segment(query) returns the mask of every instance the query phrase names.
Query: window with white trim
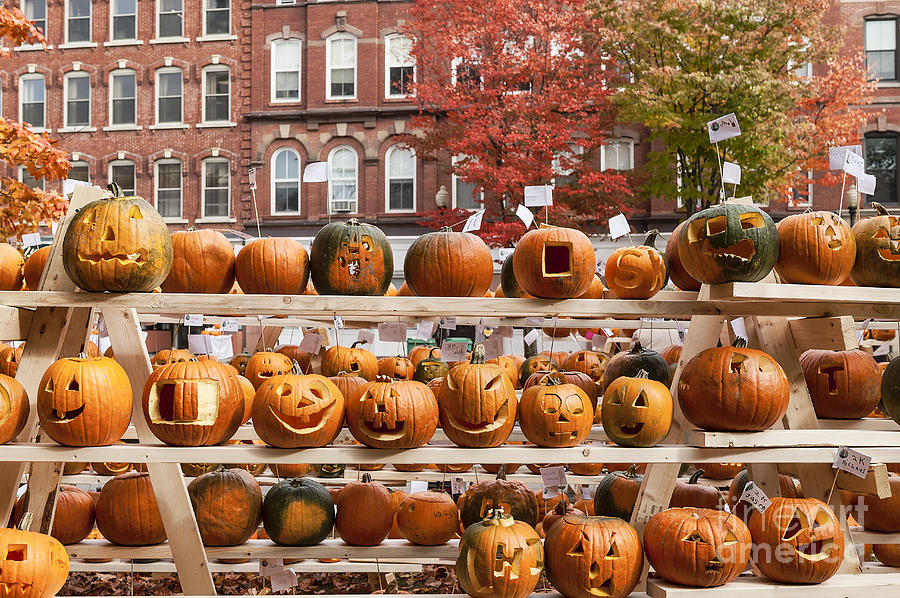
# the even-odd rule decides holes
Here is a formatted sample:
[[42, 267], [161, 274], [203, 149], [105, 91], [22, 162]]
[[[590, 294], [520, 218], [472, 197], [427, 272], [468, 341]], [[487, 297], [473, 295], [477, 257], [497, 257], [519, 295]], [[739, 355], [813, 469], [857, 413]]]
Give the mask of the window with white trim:
[[179, 38], [184, 36], [183, 29], [183, 0], [157, 0], [157, 38]]
[[89, 164], [84, 161], [72, 161], [70, 164], [70, 168], [67, 177], [68, 180], [78, 181], [88, 183], [90, 182], [90, 171]]
[[864, 20], [864, 44], [866, 55], [866, 62], [870, 79], [878, 79], [882, 81], [894, 81], [898, 79], [898, 53], [897, 49], [898, 27], [898, 19], [894, 17], [876, 17]]
[[602, 148], [601, 161], [601, 170], [632, 170], [634, 167], [634, 144], [633, 140], [626, 138], [609, 140]]
[[206, 158], [202, 164], [202, 212], [204, 218], [228, 218], [230, 211], [230, 165], [227, 158]]
[[156, 208], [163, 218], [177, 219], [182, 217], [182, 162], [176, 159], [164, 159], [155, 161], [155, 175], [154, 180]]
[[20, 106], [19, 121], [30, 124], [32, 129], [39, 130], [46, 128], [45, 112], [46, 94], [45, 78], [43, 74], [35, 73], [22, 75], [19, 79], [19, 90]]
[[166, 67], [157, 70], [156, 75], [157, 117], [155, 121], [159, 124], [181, 124], [183, 119], [182, 109], [183, 105], [183, 74], [181, 69], [176, 67]]
[[357, 40], [351, 34], [339, 33], [328, 37], [326, 44], [326, 79], [327, 99], [346, 99], [355, 98], [356, 90]]
[[[478, 210], [483, 208], [484, 192], [476, 192], [478, 185], [474, 183], [466, 182], [459, 176], [454, 173], [452, 176], [452, 204], [455, 208], [471, 210]], [[464, 156], [454, 156], [451, 161], [454, 166], [460, 161], [464, 159]]]
[[329, 182], [330, 212], [356, 212], [358, 203], [358, 157], [356, 151], [350, 146], [338, 146], [329, 152], [328, 161], [330, 172]]
[[117, 184], [120, 188], [123, 195], [128, 196], [134, 195], [136, 191], [136, 178], [135, 163], [130, 160], [124, 159], [110, 162], [109, 171], [109, 181]]
[[416, 160], [415, 153], [411, 148], [395, 145], [389, 149], [386, 155], [386, 185], [387, 211], [414, 211], [416, 200]]
[[43, 191], [45, 188], [45, 178], [37, 179], [31, 175], [31, 174], [24, 166], [20, 166], [18, 170], [18, 180], [30, 189], [37, 187]]
[[204, 35], [227, 35], [231, 33], [231, 4], [230, 0], [204, 0]]
[[814, 173], [811, 169], [805, 172], [806, 184], [799, 184], [790, 188], [790, 192], [789, 207], [796, 208], [811, 207], [813, 202], [813, 179]]
[[230, 122], [230, 73], [227, 66], [208, 67], [203, 70], [204, 92], [203, 112], [202, 116], [203, 122]]
[[137, 40], [137, 0], [111, 0], [111, 16], [112, 20], [111, 31], [111, 41]]
[[136, 72], [127, 68], [111, 71], [110, 78], [110, 93], [111, 111], [110, 124], [114, 126], [131, 125], [136, 125]]
[[66, 43], [82, 43], [91, 41], [91, 24], [92, 0], [67, 0], [66, 25]]
[[46, 36], [47, 32], [46, 28], [47, 22], [47, 4], [46, 0], [22, 0], [22, 9], [26, 18], [33, 22], [34, 26]]
[[302, 42], [298, 39], [274, 40], [271, 45], [271, 102], [296, 102], [300, 101], [302, 57]]
[[66, 101], [64, 120], [64, 127], [86, 127], [91, 125], [91, 93], [90, 74], [85, 72], [70, 72], [64, 76], [64, 89]]
[[391, 98], [399, 98], [408, 96], [411, 84], [415, 81], [415, 63], [411, 55], [412, 41], [409, 37], [399, 34], [393, 34], [385, 37], [386, 63], [386, 85], [385, 96]]
[[272, 155], [272, 209], [274, 214], [285, 213], [300, 213], [300, 156], [293, 148], [280, 148]]

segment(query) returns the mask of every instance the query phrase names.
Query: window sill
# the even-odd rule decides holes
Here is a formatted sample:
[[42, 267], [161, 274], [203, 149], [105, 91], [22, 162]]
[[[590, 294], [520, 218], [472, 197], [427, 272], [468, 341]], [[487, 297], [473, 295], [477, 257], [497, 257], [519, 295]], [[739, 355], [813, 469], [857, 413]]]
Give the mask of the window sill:
[[94, 48], [98, 47], [98, 42], [73, 42], [71, 43], [63, 43], [58, 46], [59, 49], [67, 49]]
[[156, 38], [149, 40], [149, 43], [154, 45], [159, 44], [179, 43], [183, 43], [190, 42], [190, 38], [184, 37], [173, 37], [171, 38]]
[[133, 46], [143, 45], [145, 41], [133, 39], [135, 40], [113, 40], [102, 43], [104, 47]]
[[157, 124], [148, 126], [148, 130], [164, 130], [185, 129], [189, 128], [189, 124], [176, 124]]
[[[29, 45], [24, 45], [13, 48], [15, 52], [24, 51], [34, 51], [45, 50], [44, 46], [37, 44], [31, 44]], [[48, 45], [45, 49], [51, 50], [55, 47], [52, 45]]]
[[402, 102], [411, 102], [415, 100], [415, 95], [409, 95], [401, 96], [385, 96], [384, 101], [393, 103]]
[[300, 99], [280, 99], [270, 98], [270, 105], [280, 106], [289, 105], [302, 105], [304, 100]]
[[226, 122], [215, 122], [199, 123], [194, 126], [197, 128], [225, 128], [236, 127], [238, 123], [232, 122]]
[[376, 215], [380, 218], [383, 217], [389, 218], [399, 216], [406, 216], [417, 213], [415, 209], [408, 210], [387, 210]]
[[142, 126], [132, 125], [112, 125], [108, 126], [102, 127], [102, 131], [136, 131], [144, 129]]
[[96, 127], [76, 126], [72, 127], [63, 127], [57, 130], [58, 133], [82, 133], [95, 132], [97, 131]]
[[227, 217], [205, 217], [201, 218], [195, 219], [195, 223], [201, 224], [212, 223], [235, 223], [237, 222], [235, 218]]
[[196, 41], [201, 42], [228, 41], [233, 41], [238, 39], [237, 35], [231, 34], [216, 34], [212, 35], [204, 35], [196, 37]]
[[190, 222], [186, 219], [180, 218], [172, 218], [164, 217], [163, 219], [165, 223], [170, 224], [187, 224]]
[[289, 212], [275, 212], [271, 214], [267, 217], [261, 217], [261, 220], [271, 219], [274, 220], [292, 218], [300, 218], [302, 214], [300, 211], [293, 211]]
[[900, 88], [900, 81], [883, 81], [878, 83], [877, 84], [877, 88]]
[[357, 103], [358, 99], [354, 96], [355, 97], [345, 97], [347, 98], [339, 97], [326, 97], [325, 103], [332, 103], [336, 104], [343, 103]]
[[36, 128], [26, 127], [30, 132], [38, 134], [42, 133], [46, 133], [50, 134], [53, 133], [53, 130], [49, 128], [45, 128], [41, 127]]

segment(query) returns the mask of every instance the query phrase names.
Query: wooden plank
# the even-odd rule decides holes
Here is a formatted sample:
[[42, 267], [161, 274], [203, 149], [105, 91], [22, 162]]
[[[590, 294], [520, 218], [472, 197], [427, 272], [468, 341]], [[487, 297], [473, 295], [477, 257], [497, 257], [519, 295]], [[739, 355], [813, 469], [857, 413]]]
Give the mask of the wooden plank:
[[0, 339], [7, 341], [25, 340], [34, 315], [33, 311], [29, 310], [4, 306], [0, 306]]
[[278, 343], [278, 340], [282, 332], [283, 328], [279, 326], [267, 326], [262, 328], [262, 333], [259, 338], [255, 347], [254, 352], [273, 350]]
[[[379, 562], [363, 562], [344, 560], [332, 563], [323, 563], [317, 561], [295, 563], [288, 565], [296, 573], [367, 573], [371, 572], [414, 573], [422, 573], [423, 564]], [[78, 560], [71, 560], [69, 566], [70, 572], [100, 573], [174, 573], [176, 569], [173, 561], [159, 561], [148, 563], [135, 562], [128, 560], [116, 560], [105, 563], [91, 563]], [[260, 565], [256, 559], [246, 563], [226, 563], [212, 562], [209, 567], [213, 573], [230, 573], [235, 572], [258, 573]], [[449, 563], [448, 559], [433, 559], [434, 563]]]
[[[823, 429], [774, 429], [760, 432], [708, 432], [700, 430], [689, 430], [684, 433], [684, 443], [690, 446], [716, 448], [738, 448], [808, 446], [893, 446], [899, 439], [895, 430], [890, 431]], [[826, 422], [831, 420], [819, 420]]]
[[827, 318], [806, 318], [789, 320], [789, 325], [796, 347], [800, 353], [812, 348], [821, 349], [844, 350], [855, 347], [858, 343], [855, 324], [853, 318], [848, 316]]
[[650, 598], [757, 598], [776, 596], [787, 598], [870, 598], [877, 595], [896, 596], [898, 580], [896, 576], [891, 574], [844, 575], [839, 574], [820, 584], [802, 585], [777, 583], [764, 578], [752, 577], [740, 577], [727, 585], [711, 588], [695, 588], [678, 585], [656, 578], [648, 580], [647, 593]]
[[[857, 494], [862, 494], [879, 498], [887, 498], [892, 496], [889, 481], [889, 473], [884, 463], [875, 463], [870, 465], [866, 478], [864, 479], [844, 471], [838, 472], [837, 488]], [[777, 466], [779, 472], [794, 477], [800, 477], [800, 469], [794, 463], [782, 463]]]
[[825, 301], [838, 303], [851, 302], [862, 302], [891, 304], [897, 302], [897, 292], [895, 288], [877, 287], [862, 287], [815, 285], [735, 282], [712, 286], [710, 290], [710, 298], [714, 300], [754, 301], [793, 302]]
[[880, 532], [864, 530], [860, 527], [851, 528], [851, 535], [854, 543], [859, 544], [900, 544], [900, 532]]

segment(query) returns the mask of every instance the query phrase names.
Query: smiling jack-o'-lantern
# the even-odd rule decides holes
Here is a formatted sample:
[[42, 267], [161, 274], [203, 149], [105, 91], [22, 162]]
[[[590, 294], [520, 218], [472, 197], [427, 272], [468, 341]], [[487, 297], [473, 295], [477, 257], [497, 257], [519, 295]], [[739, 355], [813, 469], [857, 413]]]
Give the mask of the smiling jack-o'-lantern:
[[600, 352], [588, 350], [582, 350], [571, 354], [563, 364], [563, 369], [569, 371], [575, 371], [585, 373], [597, 384], [602, 384], [606, 366], [609, 360], [609, 356]]
[[165, 280], [172, 265], [173, 249], [167, 225], [157, 211], [140, 196], [120, 196], [120, 190], [114, 182], [109, 187], [114, 197], [94, 201], [81, 208], [71, 221], [63, 241], [63, 265], [68, 276], [78, 287], [91, 292], [109, 291], [116, 292], [150, 292]]
[[30, 412], [30, 405], [24, 387], [14, 378], [0, 374], [0, 445], [8, 442], [17, 436], [25, 426]]
[[359, 222], [356, 218], [345, 222], [335, 222], [325, 225], [316, 235], [310, 248], [310, 259], [311, 279], [319, 295], [384, 295], [390, 284], [393, 273], [393, 254], [390, 244], [382, 231], [375, 226]]
[[642, 370], [636, 377], [621, 377], [612, 382], [604, 395], [601, 413], [603, 428], [610, 440], [621, 446], [636, 447], [647, 447], [654, 446], [667, 436], [672, 422], [674, 407], [673, 400], [668, 388], [660, 382], [647, 379], [646, 372]]
[[378, 358], [370, 351], [358, 347], [363, 341], [356, 341], [349, 348], [336, 345], [326, 350], [322, 358], [321, 369], [322, 375], [328, 377], [337, 375], [342, 372], [352, 373], [370, 381], [374, 380], [378, 374]]
[[407, 380], [412, 379], [415, 368], [410, 360], [404, 357], [383, 357], [378, 362], [378, 374], [390, 377], [396, 379], [402, 379]]
[[790, 498], [772, 497], [770, 507], [762, 514], [754, 509], [748, 524], [756, 550], [754, 560], [761, 572], [769, 578], [779, 582], [812, 584], [824, 582], [835, 574], [844, 559], [844, 537], [836, 516], [824, 502], [813, 498]]
[[265, 381], [274, 377], [290, 373], [292, 371], [294, 362], [287, 356], [279, 352], [261, 351], [253, 354], [249, 359], [245, 367], [244, 376], [250, 381], [254, 388], [258, 390]]
[[620, 299], [650, 299], [664, 287], [667, 281], [666, 263], [664, 257], [653, 245], [660, 232], [654, 229], [648, 235], [643, 245], [618, 248], [610, 256], [607, 260], [605, 268], [605, 279], [610, 290]]
[[112, 359], [104, 357], [87, 358], [81, 357], [61, 359], [51, 364], [40, 381], [36, 404], [41, 427], [54, 441], [67, 446], [105, 446], [118, 441], [126, 431], [131, 419], [132, 403], [132, 393], [131, 384], [124, 369]]
[[856, 258], [850, 274], [851, 279], [860, 286], [900, 287], [900, 217], [890, 215], [886, 209], [875, 201], [871, 205], [879, 215], [858, 221], [852, 228], [856, 242]]
[[236, 376], [227, 365], [209, 360], [173, 363], [159, 368], [152, 373], [145, 384], [142, 399], [143, 413], [152, 433], [165, 444], [184, 446], [202, 446], [220, 444], [228, 440], [242, 423], [244, 408], [244, 395]]
[[755, 206], [726, 203], [712, 207], [694, 214], [686, 223], [680, 234], [678, 242], [678, 252], [687, 273], [701, 283], [714, 284], [742, 281], [753, 282], [759, 281], [769, 273], [778, 259], [778, 235], [772, 217]]
[[621, 598], [629, 595], [637, 585], [643, 569], [643, 554], [640, 537], [632, 526], [618, 518], [596, 517], [569, 514], [564, 516], [555, 524], [546, 528], [545, 548], [546, 572], [553, 586], [565, 596], [573, 598], [596, 598], [600, 597]]
[[596, 258], [593, 246], [585, 234], [575, 229], [543, 225], [538, 229], [529, 230], [519, 241], [513, 254], [513, 268], [516, 279], [523, 291], [535, 297], [550, 298], [571, 298], [580, 296], [587, 291], [593, 281], [596, 268]]
[[540, 578], [544, 559], [543, 550], [539, 536], [530, 526], [496, 509], [487, 519], [468, 527], [460, 540], [456, 569], [460, 585], [465, 592], [474, 598], [525, 598], [534, 590]]
[[777, 228], [779, 241], [779, 257], [775, 267], [782, 280], [788, 283], [838, 285], [849, 276], [856, 258], [856, 242], [850, 226], [841, 218], [832, 212], [822, 211], [813, 212], [809, 211], [802, 214], [791, 215], [780, 221]]
[[644, 551], [649, 562], [660, 575], [669, 581], [683, 585], [701, 587], [713, 587], [725, 584], [733, 580], [745, 570], [751, 554], [751, 534], [743, 521], [723, 511], [687, 507], [669, 509], [653, 516], [648, 523], [644, 533]]
[[[65, 549], [61, 543], [51, 536], [22, 529], [2, 528], [0, 532], [0, 590], [0, 594], [9, 598], [49, 598], [57, 593], [65, 583], [69, 572], [69, 559]], [[29, 526], [33, 516], [27, 513], [22, 528]]]
[[532, 386], [523, 392], [519, 407], [519, 418], [522, 431], [528, 440], [537, 445], [547, 447], [565, 447], [578, 445], [585, 440], [590, 433], [593, 420], [593, 409], [587, 395], [577, 386], [573, 384], [561, 383], [558, 379], [550, 377], [545, 384]]
[[260, 438], [271, 446], [282, 448], [315, 447], [324, 446], [332, 442], [340, 431], [343, 422], [345, 401], [340, 391], [334, 383], [320, 375], [301, 375], [298, 367], [290, 374], [277, 376], [266, 381], [258, 390], [253, 405], [253, 426]]
[[450, 440], [459, 446], [470, 447], [495, 447], [506, 441], [513, 429], [516, 418], [516, 394], [511, 382], [500, 366], [485, 363], [484, 346], [480, 344], [474, 348], [470, 363], [456, 366], [445, 377], [438, 393], [439, 411], [442, 428]]
[[415, 380], [427, 384], [435, 379], [446, 377], [449, 371], [449, 365], [441, 360], [438, 348], [431, 348], [427, 357], [421, 359], [415, 367], [413, 378]]
[[418, 447], [429, 441], [436, 430], [438, 418], [438, 405], [433, 393], [426, 385], [416, 381], [398, 381], [380, 377], [376, 381], [368, 383], [358, 395], [347, 399], [347, 425], [351, 433], [359, 442], [374, 448], [401, 449]]

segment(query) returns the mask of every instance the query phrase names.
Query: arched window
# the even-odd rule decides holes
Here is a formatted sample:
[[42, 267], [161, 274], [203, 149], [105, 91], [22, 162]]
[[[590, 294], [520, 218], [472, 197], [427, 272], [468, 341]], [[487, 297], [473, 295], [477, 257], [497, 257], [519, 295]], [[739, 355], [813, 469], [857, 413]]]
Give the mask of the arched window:
[[273, 154], [271, 162], [272, 184], [272, 213], [300, 213], [300, 156], [293, 148], [281, 148]]
[[119, 69], [111, 72], [110, 77], [110, 125], [114, 127], [132, 127], [136, 125], [136, 72], [129, 69]]
[[230, 71], [228, 67], [223, 65], [209, 66], [203, 70], [203, 105], [202, 116], [203, 122], [230, 122]]
[[349, 34], [339, 33], [328, 37], [326, 45], [326, 81], [327, 99], [351, 99], [356, 97], [357, 39]]
[[413, 150], [409, 148], [396, 145], [388, 150], [386, 156], [386, 187], [387, 211], [415, 211], [416, 183], [416, 159]]
[[181, 124], [183, 119], [183, 74], [181, 69], [176, 67], [166, 67], [157, 70], [156, 82], [157, 94], [157, 124]]
[[350, 146], [340, 146], [333, 149], [329, 154], [328, 161], [330, 170], [329, 193], [331, 199], [330, 212], [356, 212], [358, 199], [358, 159], [356, 151]]
[[90, 76], [87, 72], [74, 71], [66, 74], [64, 78], [65, 100], [64, 126], [68, 128], [87, 127], [91, 125], [91, 91]]
[[46, 126], [45, 113], [46, 95], [45, 78], [43, 74], [33, 73], [20, 76], [19, 81], [19, 94], [20, 102], [19, 121], [30, 124], [32, 129], [38, 131], [43, 130]]

